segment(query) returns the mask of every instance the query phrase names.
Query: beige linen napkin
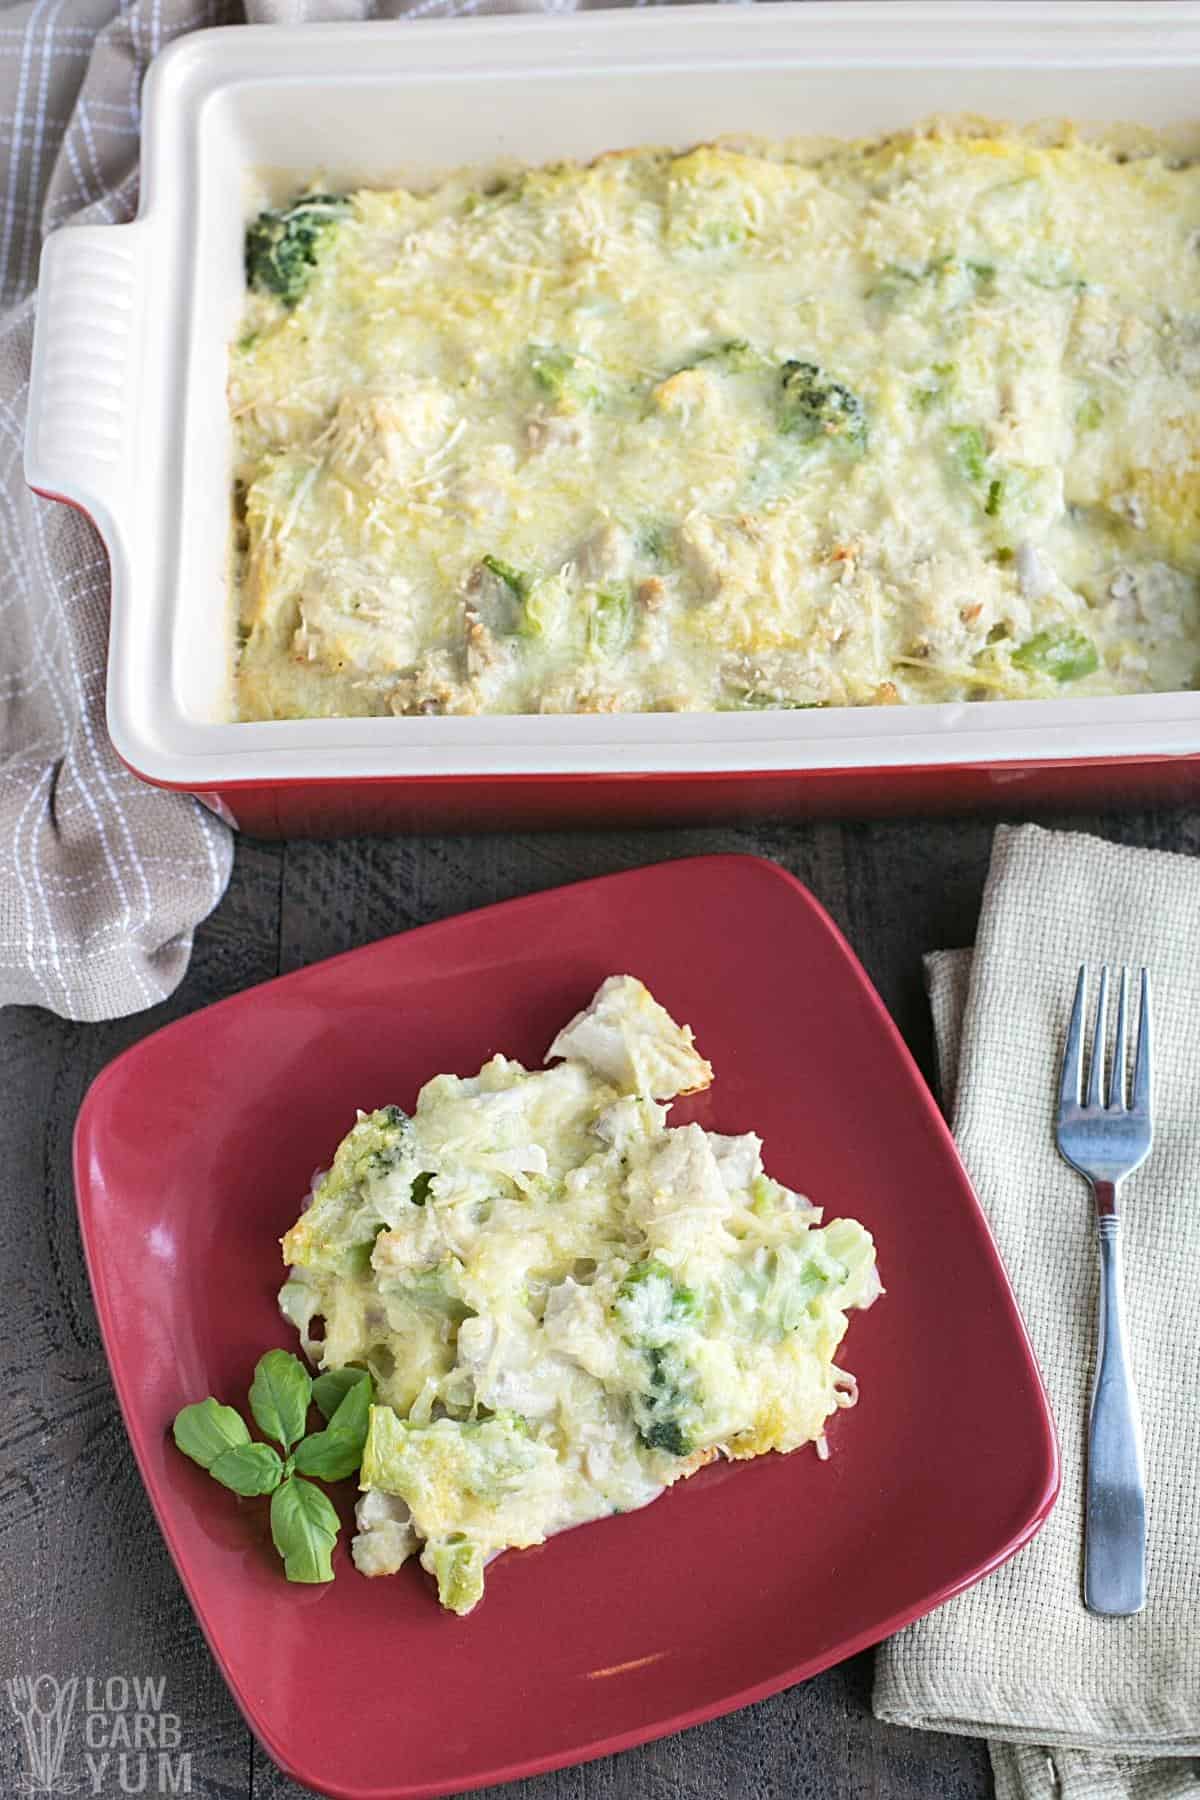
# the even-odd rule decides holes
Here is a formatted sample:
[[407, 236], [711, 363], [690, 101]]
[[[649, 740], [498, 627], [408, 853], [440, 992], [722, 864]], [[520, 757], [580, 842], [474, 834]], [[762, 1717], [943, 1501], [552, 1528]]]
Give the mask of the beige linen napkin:
[[[1200, 861], [1027, 827], [997, 829], [974, 951], [931, 955], [927, 971], [945, 1102], [957, 1141], [1010, 1274], [1048, 1389], [1059, 1432], [1063, 1469], [1062, 1496], [1039, 1537], [997, 1573], [888, 1642], [879, 1652], [874, 1700], [877, 1715], [893, 1722], [989, 1738], [999, 1800], [1168, 1800], [1200, 1791], [1191, 1758], [1200, 1753], [1200, 1105]], [[1155, 1145], [1150, 1161], [1124, 1190], [1125, 1295], [1147, 1455], [1149, 1602], [1142, 1615], [1102, 1620], [1088, 1613], [1081, 1600], [1085, 1437], [1095, 1333], [1097, 1262], [1090, 1195], [1055, 1151], [1053, 1121], [1059, 1063], [1079, 962], [1148, 964], [1154, 985]]]

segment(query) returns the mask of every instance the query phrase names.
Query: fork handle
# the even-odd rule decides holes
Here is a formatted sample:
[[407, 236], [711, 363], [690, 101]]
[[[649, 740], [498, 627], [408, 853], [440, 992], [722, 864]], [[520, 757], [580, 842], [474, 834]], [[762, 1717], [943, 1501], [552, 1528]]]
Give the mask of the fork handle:
[[1139, 1612], [1145, 1604], [1145, 1483], [1140, 1418], [1126, 1338], [1122, 1292], [1120, 1222], [1115, 1209], [1115, 1190], [1107, 1184], [1097, 1184], [1100, 1272], [1098, 1351], [1089, 1420], [1084, 1583], [1086, 1607], [1099, 1615], [1124, 1616]]

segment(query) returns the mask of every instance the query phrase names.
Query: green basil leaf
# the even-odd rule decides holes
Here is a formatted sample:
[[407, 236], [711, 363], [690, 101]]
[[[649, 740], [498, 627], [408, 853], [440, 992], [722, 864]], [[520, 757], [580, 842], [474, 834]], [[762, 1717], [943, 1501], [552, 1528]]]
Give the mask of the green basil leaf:
[[355, 1367], [343, 1367], [324, 1372], [313, 1381], [312, 1397], [327, 1422], [332, 1419], [345, 1396], [354, 1385], [370, 1378], [368, 1370]]
[[209, 1469], [222, 1453], [236, 1446], [248, 1444], [250, 1440], [248, 1429], [239, 1413], [210, 1396], [203, 1401], [186, 1406], [177, 1414], [173, 1426], [174, 1441], [179, 1449], [204, 1469]]
[[369, 1411], [374, 1398], [373, 1383], [369, 1374], [365, 1372], [365, 1379], [354, 1383], [348, 1388], [329, 1423], [329, 1430], [355, 1436], [361, 1443], [365, 1441], [369, 1420]]
[[326, 1430], [314, 1434], [302, 1441], [295, 1453], [295, 1467], [301, 1474], [327, 1481], [345, 1480], [359, 1468], [363, 1447], [347, 1437]]
[[209, 1468], [210, 1475], [231, 1490], [243, 1496], [266, 1494], [275, 1490], [283, 1477], [283, 1464], [277, 1452], [269, 1445], [254, 1442], [231, 1447], [218, 1456]]
[[249, 1395], [249, 1403], [254, 1417], [264, 1434], [280, 1442], [288, 1449], [304, 1435], [312, 1390], [312, 1380], [306, 1368], [295, 1355], [277, 1348], [265, 1354], [257, 1363]]
[[301, 1473], [332, 1481], [344, 1479], [354, 1473], [360, 1465], [367, 1434], [372, 1396], [372, 1384], [369, 1378], [349, 1388], [325, 1430], [305, 1438], [296, 1448], [295, 1465]]
[[284, 1562], [285, 1574], [289, 1580], [307, 1583], [322, 1583], [333, 1579], [332, 1554], [340, 1527], [338, 1516], [327, 1496], [309, 1482], [293, 1476], [277, 1488], [272, 1496], [270, 1510], [272, 1539]]

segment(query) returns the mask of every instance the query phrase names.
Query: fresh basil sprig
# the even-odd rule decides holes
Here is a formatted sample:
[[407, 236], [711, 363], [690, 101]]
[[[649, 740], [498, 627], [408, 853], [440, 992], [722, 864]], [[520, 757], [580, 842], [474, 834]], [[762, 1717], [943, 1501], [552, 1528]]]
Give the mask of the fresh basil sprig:
[[[173, 1434], [177, 1447], [225, 1487], [245, 1497], [271, 1494], [270, 1518], [272, 1537], [289, 1580], [319, 1584], [333, 1579], [332, 1554], [341, 1527], [337, 1513], [327, 1496], [305, 1475], [332, 1482], [349, 1477], [360, 1465], [374, 1392], [369, 1372], [359, 1369], [332, 1370], [313, 1380], [298, 1357], [279, 1349], [266, 1353], [257, 1363], [248, 1397], [251, 1412], [260, 1429], [283, 1447], [283, 1457], [269, 1444], [252, 1441], [242, 1415], [211, 1397], [183, 1408], [174, 1420]], [[327, 1422], [325, 1428], [305, 1436], [309, 1407], [313, 1399]]]

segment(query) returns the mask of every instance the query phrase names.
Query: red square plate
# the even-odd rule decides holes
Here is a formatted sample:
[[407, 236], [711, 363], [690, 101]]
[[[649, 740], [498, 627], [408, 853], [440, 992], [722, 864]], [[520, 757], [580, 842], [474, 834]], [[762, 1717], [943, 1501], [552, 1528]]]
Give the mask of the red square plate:
[[[1035, 1533], [1057, 1494], [1057, 1450], [1044, 1392], [1006, 1277], [948, 1132], [888, 1015], [838, 931], [803, 886], [766, 860], [722, 856], [675, 861], [521, 899], [394, 937], [268, 983], [172, 1024], [119, 1057], [93, 1084], [77, 1125], [76, 1174], [83, 1239], [111, 1370], [143, 1478], [192, 1605], [237, 1702], [271, 1756], [302, 1784], [347, 1800], [391, 1800], [456, 1791], [597, 1756], [699, 1722], [788, 1686], [894, 1631], [994, 1568]], [[282, 1272], [276, 1243], [358, 1106], [412, 1105], [420, 1082], [436, 1071], [472, 1072], [497, 1049], [536, 1065], [555, 1031], [610, 972], [635, 972], [675, 1016], [690, 1023], [717, 1072], [713, 1090], [674, 1111], [723, 1132], [760, 1131], [769, 1172], [875, 1233], [887, 1297], [852, 1322], [839, 1360], [860, 1377], [861, 1404], [835, 1420], [827, 1464], [811, 1450], [707, 1469], [640, 1512], [583, 1527], [493, 1565], [481, 1609], [465, 1620], [442, 1612], [415, 1564], [390, 1579], [360, 1579], [341, 1543], [331, 1586], [289, 1586], [269, 1545], [265, 1502], [236, 1500], [174, 1450], [168, 1428], [180, 1405], [209, 1393], [242, 1405], [254, 1361], [270, 1345], [295, 1343], [274, 1308]]]

